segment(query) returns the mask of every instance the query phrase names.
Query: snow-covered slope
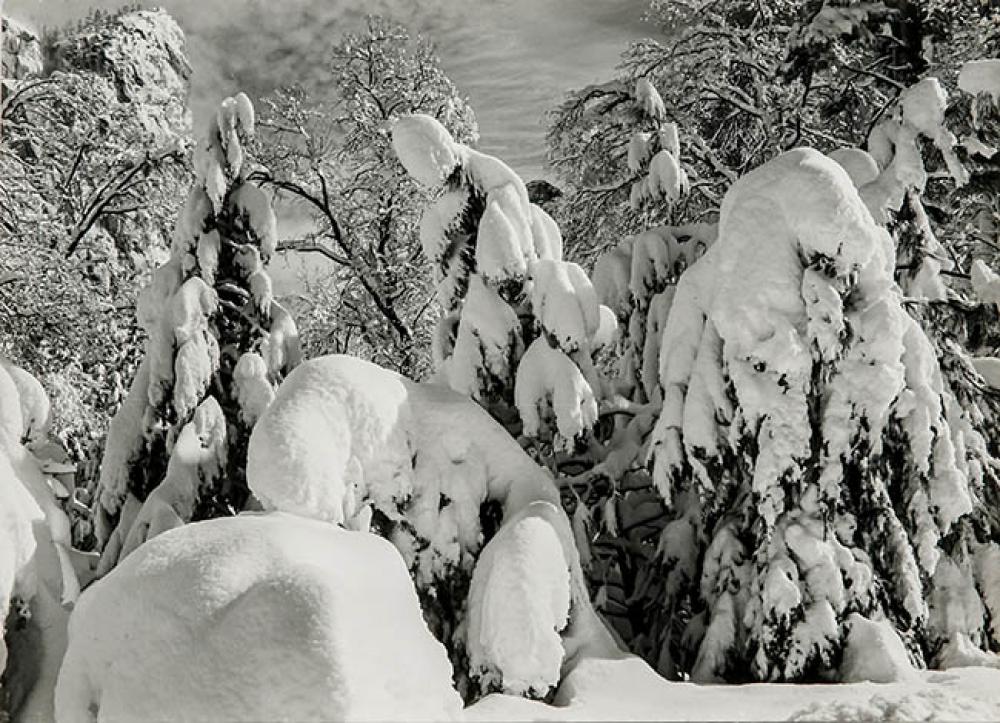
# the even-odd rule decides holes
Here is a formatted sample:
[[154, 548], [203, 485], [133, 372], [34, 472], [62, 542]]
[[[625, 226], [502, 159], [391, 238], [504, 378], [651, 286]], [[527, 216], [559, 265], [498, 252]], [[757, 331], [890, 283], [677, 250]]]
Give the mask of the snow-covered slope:
[[428, 633], [403, 562], [392, 546], [375, 536], [347, 531], [325, 523], [277, 513], [268, 515], [249, 514], [187, 525], [151, 539], [82, 595], [70, 621], [69, 646], [56, 689], [56, 712], [59, 723], [101, 720], [298, 721], [359, 720], [446, 720], [459, 716], [461, 701], [451, 686], [450, 667], [443, 647]]

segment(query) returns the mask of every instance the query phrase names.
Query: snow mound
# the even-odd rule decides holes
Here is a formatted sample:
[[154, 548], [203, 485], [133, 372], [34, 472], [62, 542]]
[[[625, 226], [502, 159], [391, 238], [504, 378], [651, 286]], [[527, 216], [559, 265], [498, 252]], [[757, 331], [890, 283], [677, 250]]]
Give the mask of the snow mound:
[[638, 104], [648, 116], [655, 120], [665, 120], [666, 114], [664, 103], [659, 93], [649, 80], [648, 78], [642, 77], [637, 80], [635, 91], [635, 97]]
[[115, 570], [86, 591], [70, 617], [69, 644], [56, 687], [56, 719], [62, 723], [102, 720], [441, 720], [458, 718], [461, 702], [451, 685], [451, 670], [442, 646], [433, 639], [422, 619], [415, 591], [397, 552], [381, 538], [279, 513], [270, 515], [244, 515], [187, 525], [146, 543]]
[[567, 624], [570, 601], [570, 584], [568, 567], [557, 532], [544, 518], [530, 515], [530, 507], [518, 519], [510, 520], [484, 548], [474, 570], [469, 596], [468, 647], [471, 671], [483, 681], [484, 686], [519, 695], [528, 694], [543, 695], [558, 683], [564, 652], [559, 633]]
[[449, 132], [441, 123], [432, 117], [424, 114], [412, 114], [400, 118], [392, 128], [392, 142], [394, 151], [408, 173], [415, 179], [427, 187], [436, 187], [452, 174], [460, 162], [460, 154], [456, 144]]
[[912, 680], [917, 676], [901, 639], [888, 621], [871, 621], [856, 613], [852, 613], [847, 620], [849, 630], [838, 679], [845, 683], [868, 681], [876, 683], [886, 683]]

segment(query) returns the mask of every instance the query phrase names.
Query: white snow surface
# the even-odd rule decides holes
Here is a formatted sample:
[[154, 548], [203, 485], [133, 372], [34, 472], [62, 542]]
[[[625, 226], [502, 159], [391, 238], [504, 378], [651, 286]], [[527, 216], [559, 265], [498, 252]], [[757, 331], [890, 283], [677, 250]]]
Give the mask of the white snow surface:
[[649, 117], [655, 120], [665, 120], [666, 114], [664, 103], [659, 93], [647, 77], [642, 77], [637, 80], [635, 91], [635, 97], [637, 103]]
[[868, 681], [875, 683], [891, 683], [917, 680], [919, 676], [910, 661], [904, 644], [890, 623], [886, 621], [871, 621], [856, 613], [852, 613], [848, 618], [847, 624], [849, 629], [844, 654], [838, 677], [842, 683], [854, 683]]
[[831, 158], [843, 167], [847, 172], [856, 188], [860, 188], [876, 179], [880, 172], [877, 162], [869, 153], [859, 148], [847, 147], [834, 150], [827, 154]]
[[445, 720], [458, 718], [462, 703], [451, 685], [451, 669], [443, 648], [427, 631], [405, 564], [393, 547], [375, 535], [346, 531], [318, 521], [276, 513], [265, 515], [248, 514], [187, 525], [153, 539], [82, 595], [69, 624], [69, 644], [56, 687], [56, 720], [60, 723], [92, 721], [159, 720], [245, 721], [250, 720]]
[[524, 512], [508, 522], [483, 549], [474, 570], [469, 595], [468, 648], [471, 671], [486, 682], [499, 685], [503, 691], [520, 696], [531, 691], [542, 696], [558, 684], [564, 652], [559, 632], [567, 625], [570, 601], [570, 574], [558, 534], [545, 518], [531, 515], [530, 505]]
[[392, 127], [392, 142], [394, 151], [408, 173], [425, 187], [437, 187], [453, 172], [460, 162], [460, 153], [457, 144], [444, 126], [431, 116], [423, 114], [413, 114], [400, 117]]
[[520, 337], [520, 324], [516, 313], [491, 287], [487, 286], [480, 274], [471, 274], [469, 287], [463, 307], [453, 351], [444, 364], [445, 375], [452, 389], [477, 399], [484, 387], [491, 389], [499, 383], [507, 387], [513, 380], [512, 362], [519, 356], [523, 347]]
[[1000, 97], [1000, 59], [984, 59], [965, 62], [960, 70], [958, 78], [958, 86], [961, 90], [974, 96], [983, 93], [988, 94], [995, 105]]
[[791, 684], [707, 685], [663, 680], [638, 657], [626, 656], [615, 658], [592, 658], [581, 660], [565, 678], [553, 705], [497, 694], [488, 696], [465, 710], [466, 721], [605, 721], [609, 720], [682, 721], [722, 721], [830, 720], [855, 721], [997, 720], [1000, 715], [1000, 670], [979, 667], [950, 670], [946, 672], [919, 672], [913, 679], [885, 684], [872, 683], [795, 685]]
[[530, 266], [532, 312], [543, 328], [557, 343], [564, 352], [571, 353], [579, 349], [595, 335], [600, 325], [599, 303], [596, 292], [590, 280], [580, 266], [572, 262], [543, 259], [535, 262]]
[[529, 347], [520, 361], [516, 374], [515, 387], [515, 402], [523, 423], [523, 433], [527, 436], [537, 436], [543, 433], [549, 419], [553, 417], [558, 434], [557, 444], [562, 447], [571, 447], [574, 439], [597, 422], [598, 410], [594, 392], [577, 365], [563, 351], [551, 347], [544, 337], [538, 337]]

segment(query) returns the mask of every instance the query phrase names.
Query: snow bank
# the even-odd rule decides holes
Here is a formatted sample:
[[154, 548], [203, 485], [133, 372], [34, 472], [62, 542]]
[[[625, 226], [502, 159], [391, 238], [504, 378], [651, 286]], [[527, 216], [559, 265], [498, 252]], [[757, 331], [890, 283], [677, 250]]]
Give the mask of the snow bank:
[[52, 690], [65, 643], [66, 609], [76, 601], [80, 588], [72, 556], [70, 522], [57, 500], [53, 487], [56, 482], [44, 474], [41, 461], [19, 441], [25, 436], [19, 426], [14, 430], [15, 436], [5, 433], [3, 420], [21, 421], [20, 409], [48, 408], [48, 401], [37, 382], [29, 384], [27, 372], [20, 372], [20, 386], [28, 392], [29, 404], [22, 405], [15, 383], [4, 367], [0, 365], [0, 619], [6, 623], [4, 637], [0, 642], [0, 673], [4, 674], [2, 696], [18, 720], [48, 720], [52, 718]]
[[641, 659], [630, 656], [617, 659], [585, 659], [567, 676], [552, 705], [501, 695], [490, 695], [464, 711], [468, 721], [586, 721], [619, 720], [696, 721], [834, 720], [857, 721], [996, 720], [1000, 715], [1000, 670], [970, 668], [943, 673], [921, 672], [906, 681], [883, 684], [872, 683], [797, 685], [790, 684], [706, 685], [668, 681], [659, 677]]
[[191, 524], [155, 538], [83, 594], [70, 620], [69, 644], [56, 687], [56, 720], [63, 723], [103, 720], [441, 720], [458, 718], [461, 702], [451, 686], [450, 668], [442, 646], [429, 635], [403, 562], [392, 546], [375, 536], [345, 531], [328, 524], [280, 514], [246, 515]]

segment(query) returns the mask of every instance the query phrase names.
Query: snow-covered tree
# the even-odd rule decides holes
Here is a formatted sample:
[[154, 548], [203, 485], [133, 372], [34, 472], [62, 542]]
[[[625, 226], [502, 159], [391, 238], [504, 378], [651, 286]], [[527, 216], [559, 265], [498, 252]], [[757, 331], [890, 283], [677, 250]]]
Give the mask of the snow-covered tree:
[[[612, 80], [573, 91], [553, 114], [548, 139], [550, 159], [564, 181], [563, 213], [555, 213], [573, 246], [601, 246], [653, 224], [699, 221], [716, 210], [725, 191], [738, 177], [781, 152], [804, 143], [827, 152], [841, 146], [862, 147], [871, 129], [900, 92], [930, 72], [949, 83], [965, 59], [998, 55], [998, 15], [992, 6], [973, 0], [910, 1], [848, 3], [837, 0], [760, 3], [750, 0], [720, 3], [709, 0], [651, 0], [649, 17], [662, 31], [656, 36], [633, 43], [623, 54], [619, 70]], [[680, 126], [692, 191], [681, 219], [667, 217], [665, 208], [642, 219], [628, 206], [631, 179], [622, 172], [634, 132], [643, 130], [644, 117], [633, 110], [634, 87], [641, 78], [651, 83], [660, 92], [666, 117]]]
[[92, 14], [75, 26], [47, 33], [41, 40], [4, 17], [2, 96], [0, 111], [0, 229], [4, 251], [0, 256], [0, 316], [4, 321], [0, 352], [37, 374], [51, 393], [54, 431], [75, 461], [93, 453], [89, 448], [101, 434], [114, 407], [119, 375], [130, 376], [135, 365], [139, 335], [131, 308], [136, 295], [168, 249], [170, 228], [190, 179], [187, 162], [190, 125], [186, 104], [190, 71], [179, 26], [165, 12], [132, 10]]
[[413, 579], [428, 626], [449, 652], [457, 687], [468, 702], [494, 691], [544, 698], [559, 684], [565, 667], [584, 655], [621, 655], [592, 609], [569, 522], [559, 506], [559, 492], [550, 475], [532, 460], [503, 427], [466, 396], [436, 384], [418, 383], [358, 358], [334, 355], [306, 361], [290, 374], [251, 435], [247, 469], [248, 484], [265, 509], [289, 512], [380, 534], [396, 545]]
[[562, 236], [551, 216], [529, 201], [525, 183], [503, 162], [455, 141], [444, 127], [430, 116], [416, 114], [402, 117], [393, 128], [393, 147], [409, 174], [427, 188], [443, 190], [421, 219], [420, 237], [425, 257], [433, 265], [438, 303], [444, 311], [435, 333], [434, 352], [440, 380], [478, 401], [509, 428], [567, 451], [584, 442], [597, 419], [597, 397], [601, 392], [601, 380], [593, 364], [593, 354], [608, 334], [612, 314], [603, 314], [589, 278], [580, 266], [562, 259]]
[[275, 386], [299, 360], [298, 338], [292, 317], [272, 297], [271, 281], [264, 267], [276, 247], [276, 220], [267, 194], [246, 179], [253, 165], [244, 155], [243, 144], [254, 132], [254, 109], [245, 95], [239, 94], [221, 102], [194, 154], [197, 177], [175, 228], [170, 259], [158, 269], [140, 298], [136, 315], [148, 335], [144, 357], [126, 399], [113, 420], [101, 468], [96, 503], [98, 540], [104, 547], [101, 570], [107, 570], [147, 538], [187, 521], [233, 513], [243, 508], [248, 496], [245, 480], [245, 454], [251, 428], [272, 399]]
[[799, 679], [834, 673], [843, 652], [846, 615], [888, 619], [918, 662], [939, 663], [944, 643], [962, 636], [984, 646], [989, 640], [981, 611], [994, 594], [987, 563], [999, 531], [981, 506], [995, 494], [995, 464], [976, 421], [959, 404], [940, 367], [932, 342], [903, 306], [903, 298], [893, 279], [895, 252], [890, 235], [874, 222], [844, 168], [814, 150], [791, 151], [748, 174], [728, 192], [722, 208], [717, 242], [680, 279], [663, 335], [659, 372], [665, 400], [654, 431], [651, 454], [655, 484], [673, 510], [658, 551], [666, 583], [664, 607], [675, 618], [662, 628], [660, 669], [687, 670], [697, 679]]
[[303, 211], [312, 222], [301, 238], [282, 239], [277, 251], [311, 255], [307, 294], [294, 303], [305, 349], [312, 355], [335, 352], [356, 354], [417, 378], [428, 372], [428, 354], [436, 309], [428, 276], [412, 272], [420, 260], [418, 229], [420, 213], [427, 201], [427, 192], [409, 178], [395, 158], [390, 141], [390, 123], [403, 114], [421, 112], [435, 116], [459, 142], [474, 142], [478, 135], [474, 113], [443, 70], [431, 44], [399, 24], [372, 15], [362, 32], [346, 34], [332, 49], [323, 101], [301, 88], [289, 89], [267, 99], [258, 150], [269, 171], [261, 176], [294, 209]]

